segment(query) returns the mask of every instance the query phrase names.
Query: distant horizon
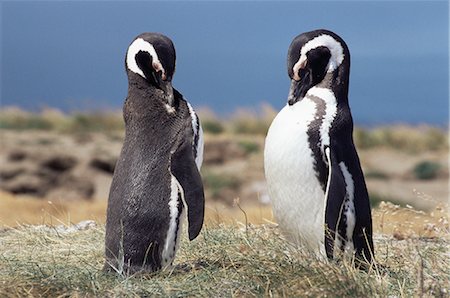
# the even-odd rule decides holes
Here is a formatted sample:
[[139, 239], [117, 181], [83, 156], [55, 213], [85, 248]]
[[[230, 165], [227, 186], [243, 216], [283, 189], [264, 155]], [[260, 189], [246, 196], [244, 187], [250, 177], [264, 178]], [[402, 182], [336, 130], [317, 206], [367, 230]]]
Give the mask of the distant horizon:
[[[280, 111], [267, 102], [262, 102], [261, 105], [254, 107], [236, 107], [235, 110], [219, 113], [207, 106], [201, 106], [193, 107], [200, 117], [200, 121], [209, 119], [211, 117], [220, 121], [232, 121], [233, 118], [237, 118], [246, 114], [252, 117], [265, 117], [264, 109], [268, 107], [277, 113]], [[102, 108], [91, 108], [76, 110], [63, 110], [57, 107], [46, 106], [36, 109], [29, 109], [19, 106], [10, 105], [6, 106], [0, 106], [0, 113], [12, 109], [17, 109], [18, 111], [33, 115], [41, 115], [46, 113], [44, 112], [54, 111], [62, 114], [67, 117], [79, 114], [91, 115], [115, 113], [120, 114], [122, 113], [122, 107], [114, 107], [110, 106]], [[398, 121], [396, 122], [381, 122], [377, 123], [359, 122], [354, 123], [355, 126], [369, 129], [374, 128], [394, 126], [393, 127], [401, 126], [412, 127], [433, 127], [446, 130], [450, 130], [450, 121], [441, 123], [417, 122], [406, 122]]]
[[206, 107], [225, 117], [240, 108], [255, 110], [264, 102], [279, 110], [286, 104], [289, 82], [286, 69], [286, 54], [290, 43], [297, 34], [317, 28], [327, 28], [341, 36], [350, 48], [351, 60], [349, 100], [355, 124], [361, 125], [375, 125], [402, 123], [448, 126], [449, 120], [449, 1], [320, 1], [316, 2], [270, 1], [157, 1], [105, 2], [8, 1], [0, 3], [1, 25], [1, 108], [12, 105], [35, 112], [45, 106], [54, 107], [63, 111], [120, 110], [127, 94], [127, 80], [124, 68], [124, 56], [128, 45], [135, 36], [144, 31], [162, 32], [174, 41], [177, 54], [177, 68], [173, 84], [196, 109]]

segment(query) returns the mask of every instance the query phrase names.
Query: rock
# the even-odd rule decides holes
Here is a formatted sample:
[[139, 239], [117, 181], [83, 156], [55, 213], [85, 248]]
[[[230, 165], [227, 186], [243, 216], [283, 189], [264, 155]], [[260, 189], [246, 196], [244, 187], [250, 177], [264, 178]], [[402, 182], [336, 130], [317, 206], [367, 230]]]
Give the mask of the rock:
[[27, 156], [27, 153], [25, 151], [19, 150], [14, 150], [16, 151], [12, 151], [8, 156], [8, 160], [11, 161], [15, 162], [24, 160]]
[[16, 177], [8, 181], [1, 183], [1, 188], [6, 191], [10, 192], [14, 194], [24, 194], [31, 195], [39, 197], [43, 197], [47, 192], [50, 186], [48, 182], [42, 179], [37, 176], [29, 174], [30, 173], [26, 173]]
[[113, 175], [115, 167], [117, 161], [117, 157], [95, 157], [90, 161], [89, 165], [93, 168]]
[[87, 178], [81, 177], [77, 177], [70, 175], [66, 175], [59, 178], [57, 185], [48, 192], [47, 197], [51, 199], [73, 200], [77, 200], [81, 199], [84, 200], [88, 200], [92, 199], [95, 189], [94, 183]]
[[77, 161], [74, 157], [70, 156], [62, 155], [58, 156], [51, 157], [45, 160], [42, 164], [42, 166], [48, 169], [52, 170], [56, 172], [64, 172], [72, 168], [76, 165]]
[[39, 168], [33, 172], [33, 174], [39, 177], [48, 181], [50, 181], [51, 180], [53, 185], [56, 185], [56, 183], [60, 175], [60, 173], [56, 172], [53, 170], [49, 168], [43, 167], [41, 167]]
[[25, 172], [25, 168], [20, 166], [19, 167], [15, 166], [7, 165], [2, 165], [2, 167], [0, 171], [0, 177], [1, 181], [5, 181], [10, 180]]

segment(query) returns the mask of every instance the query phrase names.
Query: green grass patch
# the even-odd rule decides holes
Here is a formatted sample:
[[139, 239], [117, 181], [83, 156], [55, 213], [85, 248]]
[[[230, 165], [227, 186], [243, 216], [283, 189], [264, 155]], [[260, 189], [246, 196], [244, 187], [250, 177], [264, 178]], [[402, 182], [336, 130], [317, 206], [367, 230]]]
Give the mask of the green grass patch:
[[437, 177], [441, 169], [441, 165], [438, 163], [430, 161], [422, 161], [415, 166], [413, 170], [413, 175], [414, 173], [415, 178], [422, 180], [428, 180], [433, 179]]
[[440, 128], [428, 126], [421, 126], [417, 127], [413, 126], [405, 126], [399, 125], [397, 126], [383, 126], [371, 129], [356, 127], [354, 131], [354, 138], [356, 146], [361, 149], [368, 149], [378, 147], [385, 147], [412, 153], [428, 151], [448, 150], [448, 131]]
[[220, 197], [222, 191], [229, 189], [233, 190], [237, 190], [240, 186], [241, 182], [237, 176], [230, 175], [226, 174], [218, 174], [212, 171], [204, 171], [202, 174], [203, 184], [204, 182], [205, 189], [211, 192], [213, 198]]
[[246, 154], [246, 155], [260, 152], [261, 149], [259, 144], [253, 141], [246, 140], [242, 140], [238, 142], [239, 147], [241, 147], [244, 151]]
[[365, 177], [368, 179], [372, 179], [387, 180], [389, 179], [389, 175], [383, 172], [375, 170], [370, 170], [372, 171], [368, 171], [365, 173]]
[[72, 133], [80, 133], [96, 131], [108, 132], [120, 130], [124, 129], [122, 113], [105, 111], [99, 112], [80, 112], [69, 114], [65, 114], [57, 110], [50, 109], [44, 110], [39, 113], [34, 113], [28, 112], [15, 108], [6, 108], [0, 111], [0, 128], [6, 129], [25, 130], [51, 130]]
[[201, 120], [201, 124], [202, 128], [205, 133], [216, 134], [220, 134], [224, 132], [225, 130], [223, 123], [215, 119], [210, 119], [208, 118], [204, 120]]
[[46, 130], [50, 130], [54, 128], [54, 124], [51, 122], [37, 115], [33, 115], [24, 117], [19, 115], [12, 115], [0, 117], [0, 128], [6, 129], [29, 130], [27, 129]]

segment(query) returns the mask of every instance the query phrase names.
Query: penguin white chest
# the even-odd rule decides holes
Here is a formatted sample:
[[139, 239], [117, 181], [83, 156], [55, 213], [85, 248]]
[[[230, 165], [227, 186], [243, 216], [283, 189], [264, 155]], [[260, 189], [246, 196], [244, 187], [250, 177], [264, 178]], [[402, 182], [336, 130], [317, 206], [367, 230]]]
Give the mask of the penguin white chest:
[[[314, 168], [316, 161], [311, 147], [328, 145], [329, 141], [328, 133], [329, 128], [327, 118], [335, 115], [327, 115], [329, 111], [333, 113], [333, 109], [325, 108], [325, 115], [318, 116], [318, 103], [305, 96], [303, 100], [291, 106], [285, 106], [276, 117], [272, 123], [266, 139], [264, 157], [266, 179], [275, 217], [281, 228], [293, 242], [302, 241], [315, 250], [324, 251], [324, 224], [325, 192], [318, 179], [318, 174]], [[308, 133], [311, 129], [320, 130], [321, 144], [310, 144], [310, 139]], [[325, 104], [333, 104], [324, 99]], [[321, 125], [317, 126], [318, 121], [322, 121]]]

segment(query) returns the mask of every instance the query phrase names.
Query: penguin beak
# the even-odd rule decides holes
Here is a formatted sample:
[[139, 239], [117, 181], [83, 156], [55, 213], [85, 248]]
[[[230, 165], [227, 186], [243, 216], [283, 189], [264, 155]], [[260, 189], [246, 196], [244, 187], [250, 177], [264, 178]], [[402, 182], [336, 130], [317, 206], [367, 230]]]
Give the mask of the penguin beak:
[[173, 89], [172, 85], [171, 80], [168, 79], [162, 72], [158, 72], [156, 76], [158, 84], [161, 89], [165, 94], [169, 105], [172, 106], [173, 106], [174, 100]]
[[288, 104], [291, 105], [295, 104], [299, 99], [300, 91], [301, 81], [297, 81], [294, 79], [292, 79], [288, 97]]
[[307, 69], [303, 68], [299, 70], [299, 80], [292, 79], [288, 97], [288, 105], [292, 105], [301, 100], [302, 100], [308, 90], [311, 86], [311, 77], [310, 73]]

